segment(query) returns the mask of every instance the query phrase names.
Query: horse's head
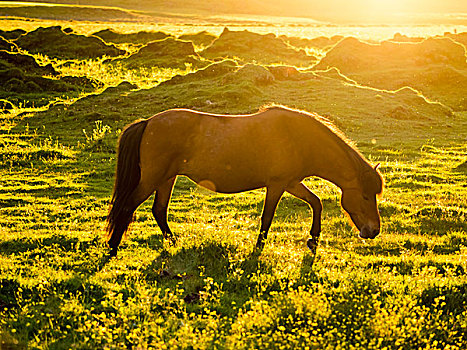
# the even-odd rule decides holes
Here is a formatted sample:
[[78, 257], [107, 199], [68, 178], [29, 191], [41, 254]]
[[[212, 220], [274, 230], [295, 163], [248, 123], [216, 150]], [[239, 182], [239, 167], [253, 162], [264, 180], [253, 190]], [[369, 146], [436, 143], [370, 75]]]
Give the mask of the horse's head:
[[360, 231], [360, 238], [374, 238], [380, 233], [380, 217], [377, 205], [376, 196], [382, 192], [383, 188], [383, 181], [381, 175], [377, 169], [378, 165], [373, 168], [368, 169], [361, 173], [360, 180], [360, 186], [346, 189], [342, 189], [342, 193], [341, 204], [345, 211], [349, 214], [352, 221]]

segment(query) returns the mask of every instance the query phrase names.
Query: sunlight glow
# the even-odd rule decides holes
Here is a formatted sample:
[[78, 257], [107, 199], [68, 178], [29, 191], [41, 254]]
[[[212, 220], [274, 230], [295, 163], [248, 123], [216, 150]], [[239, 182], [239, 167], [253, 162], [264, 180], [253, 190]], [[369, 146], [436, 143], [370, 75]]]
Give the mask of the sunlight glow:
[[[362, 0], [364, 1], [358, 2], [359, 8], [354, 8], [353, 11], [357, 12], [357, 18], [363, 19], [366, 21], [373, 22], [393, 20], [398, 17], [417, 11], [417, 2], [404, 0]], [[355, 7], [355, 2], [350, 1], [349, 3], [353, 3]]]
[[369, 9], [376, 12], [386, 13], [409, 12], [413, 10], [413, 5], [410, 1], [400, 0], [367, 0], [368, 5]]
[[[412, 22], [412, 19], [421, 15], [442, 15], [448, 13], [464, 13], [467, 9], [465, 0], [446, 0], [442, 1], [434, 0], [328, 0], [324, 2], [316, 0], [290, 0], [291, 4], [290, 7], [293, 11], [301, 13], [305, 16], [311, 16], [317, 19], [326, 19], [332, 22], [337, 21], [343, 23], [359, 23], [384, 24], [408, 22]], [[275, 0], [275, 2], [284, 2], [284, 0]]]

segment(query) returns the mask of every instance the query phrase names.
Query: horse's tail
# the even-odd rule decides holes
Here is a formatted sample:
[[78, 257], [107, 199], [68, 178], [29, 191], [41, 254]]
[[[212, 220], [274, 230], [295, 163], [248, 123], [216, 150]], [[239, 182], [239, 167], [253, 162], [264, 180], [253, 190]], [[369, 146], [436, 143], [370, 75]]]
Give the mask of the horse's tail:
[[122, 237], [128, 228], [133, 218], [133, 214], [136, 209], [131, 201], [131, 196], [138, 185], [141, 177], [140, 158], [140, 145], [142, 136], [147, 124], [147, 120], [138, 120], [125, 128], [120, 137], [118, 145], [118, 154], [115, 181], [111, 203], [111, 207], [107, 219], [108, 244], [113, 250], [112, 252], [115, 254]]

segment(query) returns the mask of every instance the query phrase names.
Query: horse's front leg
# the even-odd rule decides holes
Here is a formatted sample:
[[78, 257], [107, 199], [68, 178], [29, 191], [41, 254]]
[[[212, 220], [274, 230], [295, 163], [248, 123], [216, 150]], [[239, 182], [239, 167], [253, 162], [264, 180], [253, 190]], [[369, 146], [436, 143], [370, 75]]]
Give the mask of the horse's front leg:
[[258, 237], [256, 245], [256, 249], [260, 250], [264, 247], [264, 242], [267, 238], [267, 235], [271, 225], [275, 210], [280, 199], [284, 191], [283, 187], [276, 186], [278, 187], [268, 187], [267, 189], [261, 221], [260, 233]]
[[313, 220], [311, 229], [310, 233], [312, 237], [307, 241], [307, 245], [314, 255], [316, 251], [318, 245], [321, 228], [321, 220], [322, 204], [320, 199], [313, 193], [302, 183], [299, 183], [287, 188], [286, 191], [298, 198], [306, 202], [311, 206], [313, 213]]

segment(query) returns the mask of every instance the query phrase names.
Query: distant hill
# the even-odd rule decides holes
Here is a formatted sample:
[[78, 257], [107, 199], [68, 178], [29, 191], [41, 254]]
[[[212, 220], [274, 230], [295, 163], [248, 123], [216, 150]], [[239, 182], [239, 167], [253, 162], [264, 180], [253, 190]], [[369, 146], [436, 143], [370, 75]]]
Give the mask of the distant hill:
[[64, 20], [87, 21], [140, 21], [146, 18], [152, 18], [149, 16], [145, 16], [138, 12], [120, 8], [101, 6], [103, 7], [87, 6], [70, 6], [67, 4], [61, 6], [57, 3], [52, 8], [50, 4], [40, 3], [34, 6], [28, 5], [24, 2], [18, 3], [10, 6], [9, 2], [0, 1], [0, 17], [4, 17], [37, 18], [51, 20]]
[[[246, 1], [230, 0], [225, 0], [221, 1], [215, 0], [206, 0], [202, 1], [190, 0], [175, 0], [159, 1], [143, 0], [139, 1], [131, 0], [128, 1], [122, 0], [111, 1], [107, 0], [49, 0], [41, 1], [25, 0], [28, 2], [35, 2], [61, 4], [72, 4], [101, 6], [118, 7], [127, 9], [154, 12], [176, 13], [187, 14], [244, 14], [267, 15], [284, 15], [283, 5], [279, 5], [280, 1], [272, 0], [268, 2], [261, 0], [250, 0]], [[287, 11], [286, 15], [292, 15], [295, 11]]]

